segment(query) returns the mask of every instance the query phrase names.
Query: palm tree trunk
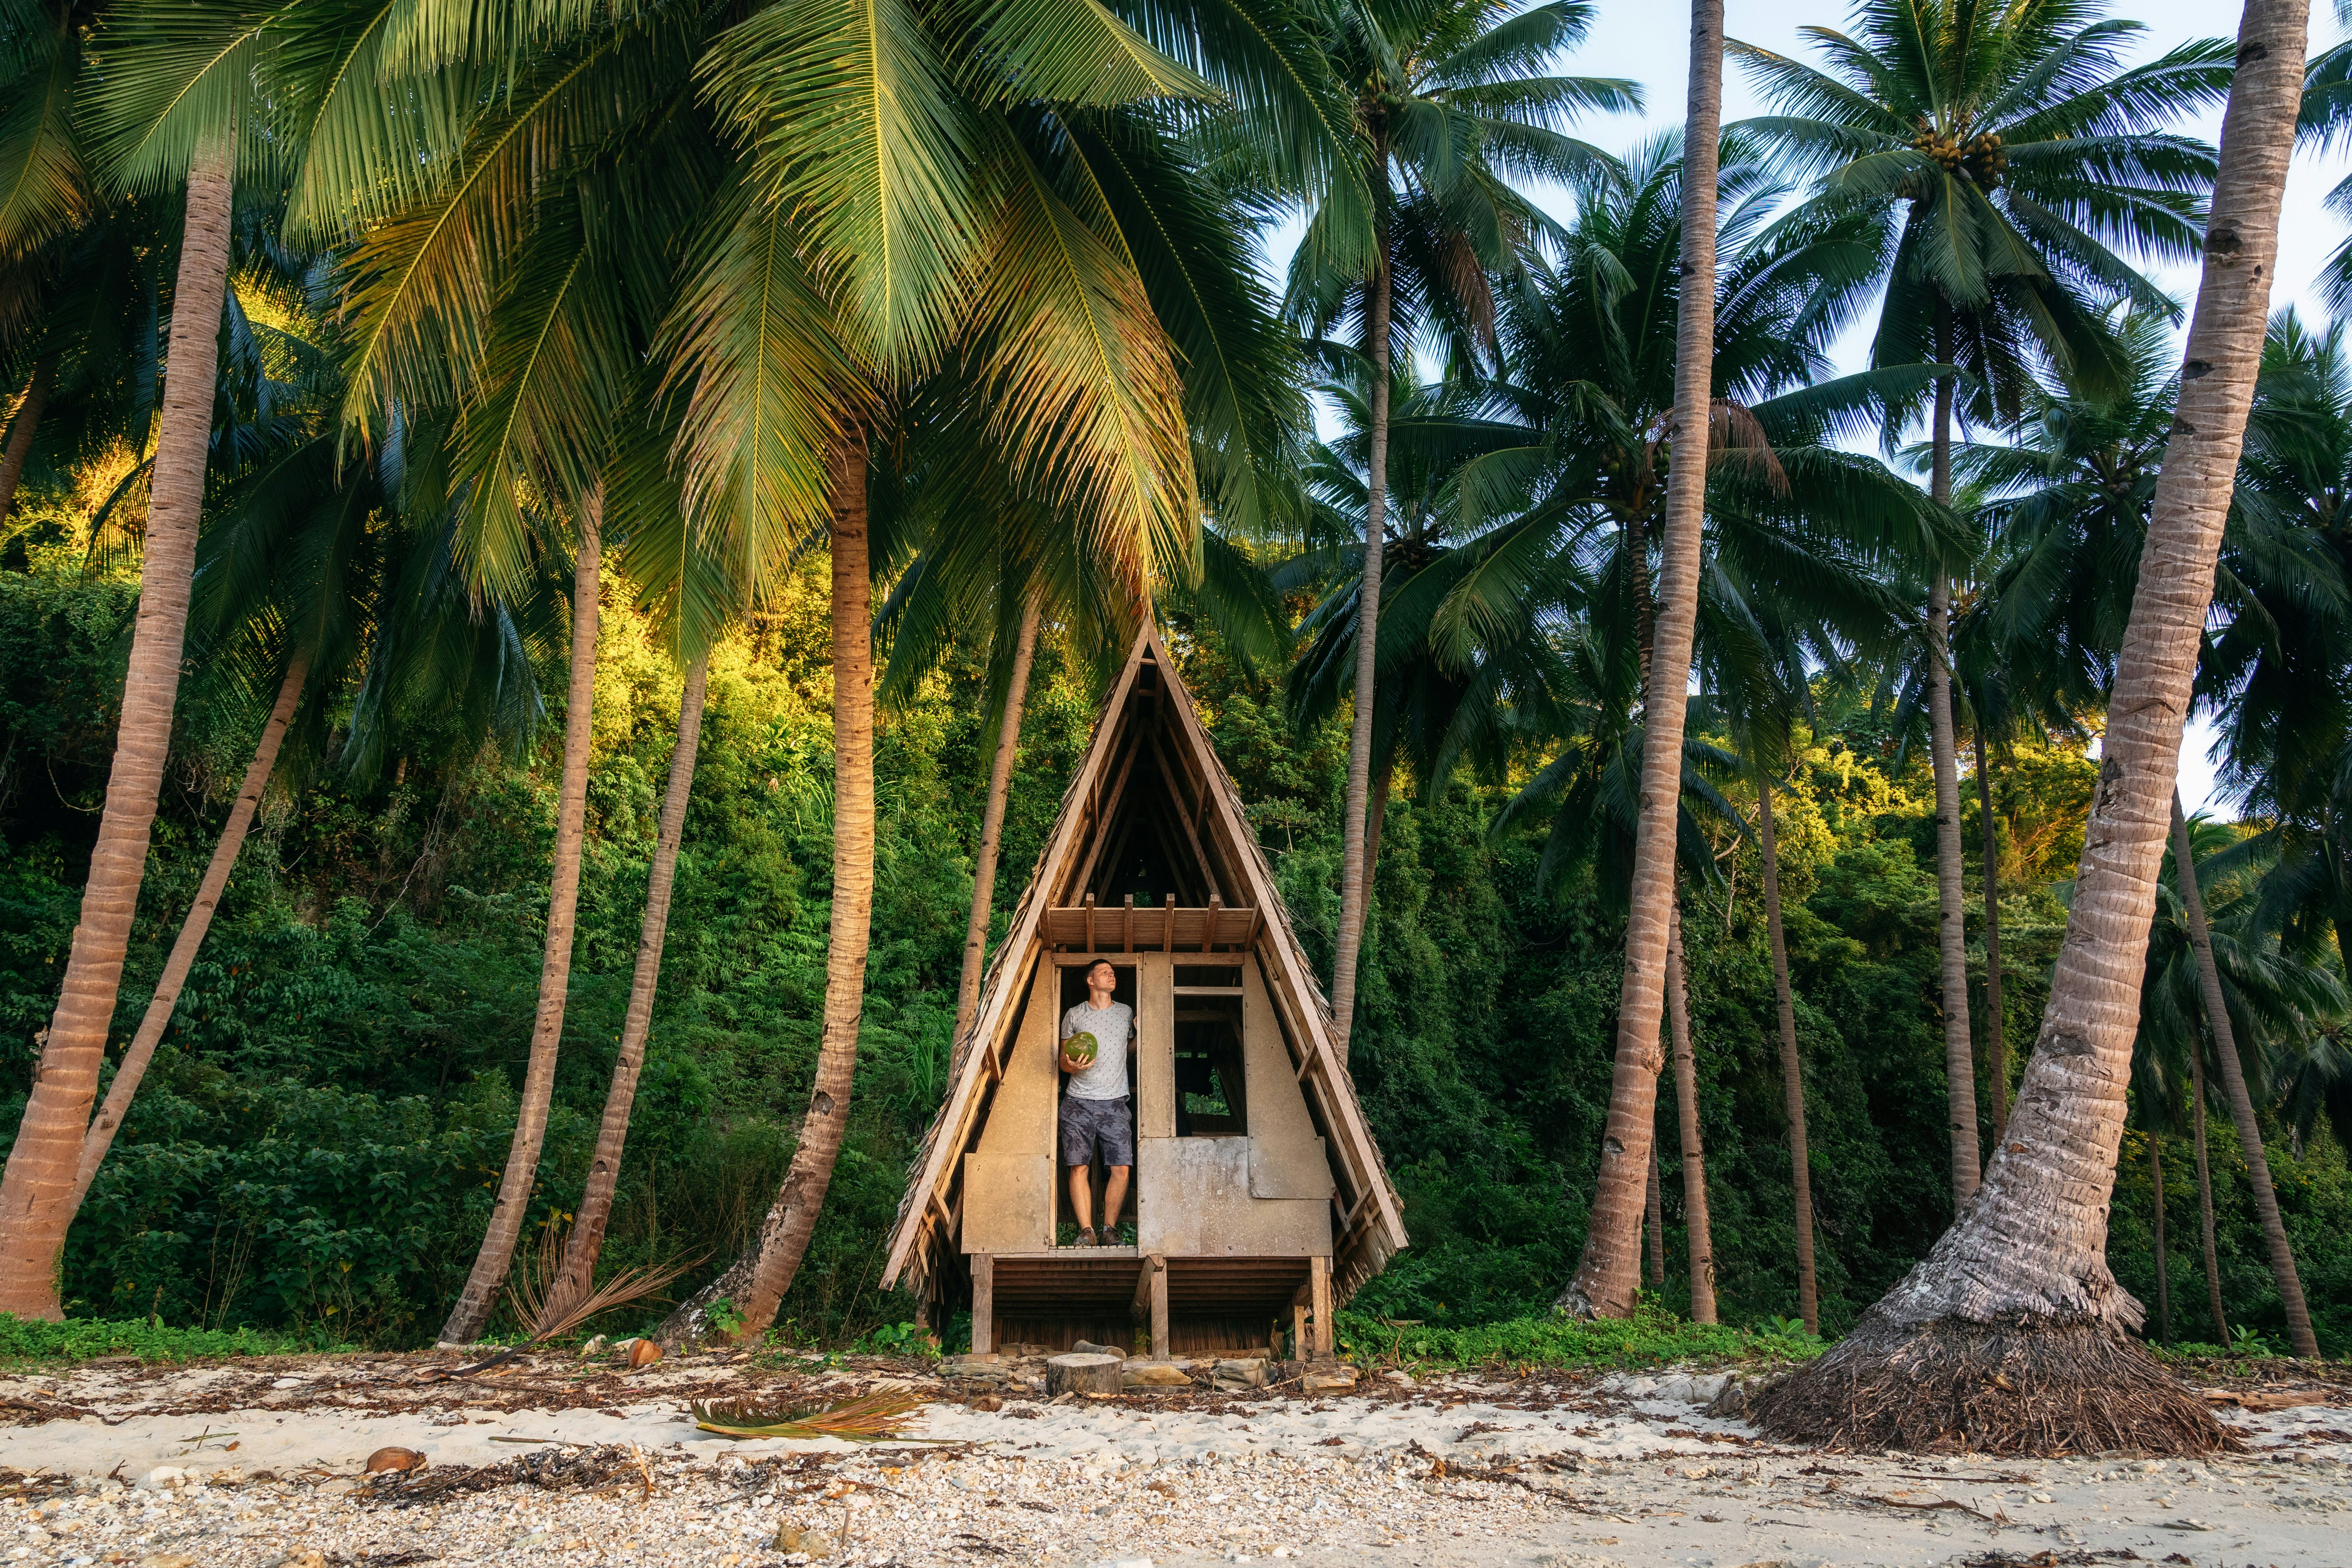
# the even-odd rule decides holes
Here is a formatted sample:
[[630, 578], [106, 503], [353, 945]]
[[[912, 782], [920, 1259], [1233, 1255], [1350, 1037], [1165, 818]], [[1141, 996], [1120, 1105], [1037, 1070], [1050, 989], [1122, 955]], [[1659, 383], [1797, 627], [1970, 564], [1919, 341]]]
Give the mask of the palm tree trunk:
[[707, 648], [696, 657], [686, 677], [675, 744], [648, 877], [647, 894], [624, 1026], [594, 1152], [577, 1215], [569, 1233], [563, 1260], [540, 1319], [540, 1327], [556, 1321], [593, 1293], [595, 1266], [609, 1224], [656, 993], [677, 865], [697, 757], [707, 690], [709, 654]]
[[2218, 1061], [2266, 1245], [2273, 1278], [2280, 1293], [2294, 1354], [2315, 1359], [2319, 1354], [2297, 1268], [2284, 1226], [2268, 1166], [2264, 1144], [2247, 1088], [2216, 965], [2200, 885], [2194, 870], [2192, 845], [2176, 785], [2171, 800], [2171, 823], [2177, 879], [2184, 906]]
[[835, 757], [834, 882], [822, 1034], [811, 1099], [787, 1175], [753, 1242], [731, 1267], [668, 1315], [656, 1336], [667, 1345], [699, 1341], [709, 1331], [709, 1308], [728, 1300], [740, 1321], [738, 1338], [754, 1342], [768, 1330], [805, 1253], [842, 1145], [853, 1084], [869, 938], [874, 875], [873, 686], [866, 490], [868, 457], [862, 435], [844, 440], [834, 459], [831, 543]]
[[2173, 1338], [2170, 1310], [2164, 1180], [2161, 1160], [2161, 1136], [2152, 1131], [2148, 1133], [2150, 1171], [2152, 1187], [2156, 1277], [2158, 1312], [2159, 1342], [2168, 1347]]
[[1344, 1065], [1351, 1035], [1360, 942], [1370, 894], [1367, 816], [1376, 711], [1376, 668], [1387, 490], [1392, 286], [1388, 232], [1384, 222], [1377, 230], [1377, 255], [1370, 280], [1367, 332], [1372, 376], [1365, 543], [1360, 589], [1352, 719], [1343, 812], [1343, 854], [1341, 897], [1332, 987], [1333, 1043]]
[[172, 731], [207, 458], [231, 222], [230, 149], [225, 138], [203, 142], [191, 167], [169, 338], [168, 367], [152, 467], [140, 598], [105, 802], [57, 1010], [44, 1036], [26, 1107], [0, 1182], [0, 1311], [52, 1321], [61, 1317], [58, 1269], [135, 911]]
[[[1931, 726], [1930, 745], [1936, 806], [1936, 844], [1942, 1015], [1946, 1054], [1951, 1184], [1956, 1215], [1978, 1191], [1980, 1176], [1978, 1117], [1967, 986], [1964, 870], [1948, 640], [1951, 581], [1940, 563], [1935, 569], [1927, 605], [1927, 687]], [[1950, 502], [1953, 379], [1942, 376], [1936, 381], [1931, 469], [1931, 497], [1939, 506]], [[1939, 363], [1950, 363], [1948, 327], [1939, 319], [1935, 338]]]
[[974, 874], [975, 879], [962, 960], [954, 1030], [955, 1061], [960, 1066], [966, 1047], [964, 1037], [976, 1013], [982, 975], [1003, 820], [1008, 803], [1010, 780], [1014, 765], [1040, 618], [1040, 597], [1034, 590], [1024, 601], [1014, 647], [1003, 712], [992, 763]]
[[1675, 1079], [1693, 1322], [1716, 1323], [1715, 1275], [1694, 1048], [1688, 1017], [1679, 900], [1670, 913], [1667, 976], [1667, 1005]]
[[1977, 780], [1981, 822], [1984, 927], [1986, 952], [1985, 1023], [1988, 1075], [1990, 1080], [1993, 1136], [1996, 1146], [2006, 1136], [2008, 1111], [2001, 963], [2000, 954], [1999, 853], [1990, 783], [1990, 758], [1980, 721], [1976, 729]]
[[601, 492], [592, 492], [583, 510], [575, 562], [567, 708], [548, 913], [536, 1015], [515, 1130], [487, 1232], [467, 1282], [438, 1337], [444, 1344], [466, 1344], [479, 1337], [493, 1313], [514, 1252], [535, 1180], [548, 1118], [567, 1001], [584, 833], [584, 809], [591, 748], [601, 568]]
[[1761, 871], [1769, 943], [1776, 993], [1784, 1096], [1789, 1123], [1800, 1314], [1808, 1332], [1818, 1333], [1818, 1300], [1803, 1083], [1781, 910], [1770, 780], [1759, 773], [1759, 821]]
[[1633, 1311], [1641, 1263], [1641, 1220], [1652, 1153], [1669, 923], [1675, 901], [1675, 858], [1686, 703], [1682, 696], [1692, 660], [1711, 396], [1723, 35], [1722, 0], [1693, 0], [1681, 224], [1681, 259], [1674, 434], [1664, 511], [1663, 560], [1651, 667], [1663, 689], [1646, 705], [1638, 821], [1612, 1092], [1588, 1235], [1576, 1273], [1559, 1304], [1579, 1316], [1622, 1318]]
[[2144, 1313], [2107, 1268], [2105, 1249], [2145, 961], [2182, 735], [2264, 332], [2283, 193], [2301, 102], [2308, 0], [2247, 0], [2225, 115], [2200, 289], [2179, 396], [2110, 697], [2107, 725], [2066, 932], [2006, 1139], [1996, 1150], [1978, 1196], [1922, 1260], [1827, 1354], [1762, 1394], [1753, 1406], [1759, 1425], [1781, 1439], [1837, 1442], [1851, 1449], [1932, 1447], [1958, 1431], [1977, 1452], [2211, 1451], [2230, 1440], [2208, 1406], [2168, 1375], [2132, 1335]]
[[5, 450], [0, 450], [0, 522], [5, 522], [24, 472], [41, 416], [53, 386], [57, 364], [55, 354], [43, 354], [37, 363], [26, 390], [9, 426]]
[[1650, 1162], [1646, 1188], [1644, 1216], [1645, 1237], [1645, 1282], [1653, 1288], [1662, 1286], [1665, 1279], [1665, 1261], [1663, 1215], [1662, 1185], [1656, 1160]]
[[2201, 1042], [2198, 1042], [2191, 1050], [2194, 1160], [2199, 1190], [2201, 1246], [2210, 1310], [2218, 1343], [2226, 1346], [2229, 1342], [2219, 1269], [2216, 1215], [2208, 1152], [2205, 1081], [2201, 1059]]
[[109, 1150], [171, 1018], [254, 819], [307, 679], [309, 656], [299, 651], [291, 659], [239, 792], [232, 806], [190, 910], [186, 915], [139, 1027], [116, 1072], [102, 1107], [83, 1141], [72, 1202], [76, 1213]]

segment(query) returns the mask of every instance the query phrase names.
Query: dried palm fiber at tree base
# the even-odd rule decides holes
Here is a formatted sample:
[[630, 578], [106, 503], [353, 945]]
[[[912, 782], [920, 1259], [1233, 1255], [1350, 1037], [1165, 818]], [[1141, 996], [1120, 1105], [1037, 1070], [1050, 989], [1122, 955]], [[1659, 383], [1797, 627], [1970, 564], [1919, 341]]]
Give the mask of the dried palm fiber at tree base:
[[1755, 1394], [1748, 1408], [1754, 1425], [1775, 1438], [1843, 1451], [1971, 1452], [2038, 1457], [2123, 1450], [2175, 1456], [2236, 1450], [2242, 1446], [2215, 1417], [2204, 1401], [2170, 1376], [2137, 1342], [2114, 1325], [2012, 1316], [1987, 1324], [1948, 1318], [1899, 1325], [1875, 1308], [1825, 1356]]

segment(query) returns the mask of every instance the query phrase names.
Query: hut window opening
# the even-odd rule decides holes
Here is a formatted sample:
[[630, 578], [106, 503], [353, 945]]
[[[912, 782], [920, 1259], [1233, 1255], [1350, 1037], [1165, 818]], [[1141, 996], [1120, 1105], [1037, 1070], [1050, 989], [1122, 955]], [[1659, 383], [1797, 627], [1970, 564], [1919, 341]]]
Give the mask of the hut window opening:
[[1230, 1138], [1248, 1135], [1240, 1008], [1237, 1004], [1180, 1006], [1175, 1019], [1174, 1066], [1176, 1095], [1176, 1131], [1179, 1137]]

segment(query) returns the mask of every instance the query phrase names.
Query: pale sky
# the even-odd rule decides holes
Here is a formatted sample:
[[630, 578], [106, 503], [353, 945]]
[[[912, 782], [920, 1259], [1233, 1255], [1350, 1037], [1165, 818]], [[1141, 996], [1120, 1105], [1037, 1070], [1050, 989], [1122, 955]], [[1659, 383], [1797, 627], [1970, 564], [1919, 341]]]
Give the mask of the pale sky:
[[[1601, 0], [1588, 43], [1560, 64], [1561, 73], [1631, 78], [1644, 86], [1648, 109], [1645, 118], [1597, 116], [1576, 129], [1583, 138], [1612, 150], [1623, 150], [1653, 132], [1682, 123], [1688, 62], [1687, 10], [1676, 5]], [[2352, 154], [2299, 152], [2292, 168], [2282, 224], [2281, 252], [2273, 299], [2273, 309], [2294, 304], [2312, 317], [2321, 315], [2310, 288], [2322, 265], [2346, 236], [2346, 224], [2322, 205], [2327, 192], [2352, 169]], [[1728, 37], [1801, 58], [1815, 58], [1800, 32], [1802, 26], [1844, 26], [1847, 12], [1841, 0], [1726, 0]], [[2135, 17], [2147, 28], [2132, 58], [2136, 62], [2194, 37], [2234, 35], [2240, 13], [2236, 6], [2172, 0], [2142, 0], [2110, 14]], [[2213, 770], [2205, 754], [2210, 735], [2193, 724], [2181, 757], [2181, 791], [2188, 808], [2231, 815], [2229, 803], [2215, 797]], [[1771, 110], [1736, 61], [1727, 65], [1724, 118], [1727, 122]], [[2313, 6], [2311, 54], [2342, 37], [2330, 5]], [[2197, 286], [2194, 268], [2157, 271], [2157, 280], [2186, 303]], [[1866, 343], [1866, 327], [1840, 344], [1840, 370], [1862, 368]], [[2181, 127], [2210, 141], [2219, 136], [2219, 108], [2202, 121]], [[1272, 248], [1286, 262], [1296, 234], [1283, 234]]]

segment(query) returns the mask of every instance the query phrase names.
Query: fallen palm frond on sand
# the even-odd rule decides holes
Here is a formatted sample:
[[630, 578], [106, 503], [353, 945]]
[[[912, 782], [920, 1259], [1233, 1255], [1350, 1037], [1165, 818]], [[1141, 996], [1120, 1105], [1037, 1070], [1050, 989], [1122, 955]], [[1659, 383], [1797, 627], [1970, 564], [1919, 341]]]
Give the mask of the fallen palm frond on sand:
[[830, 1437], [865, 1443], [890, 1440], [919, 1442], [927, 1440], [904, 1437], [904, 1430], [925, 1401], [904, 1392], [881, 1392], [799, 1410], [763, 1408], [751, 1403], [692, 1405], [689, 1408], [698, 1429], [724, 1436], [749, 1438], [784, 1438], [804, 1440]]

